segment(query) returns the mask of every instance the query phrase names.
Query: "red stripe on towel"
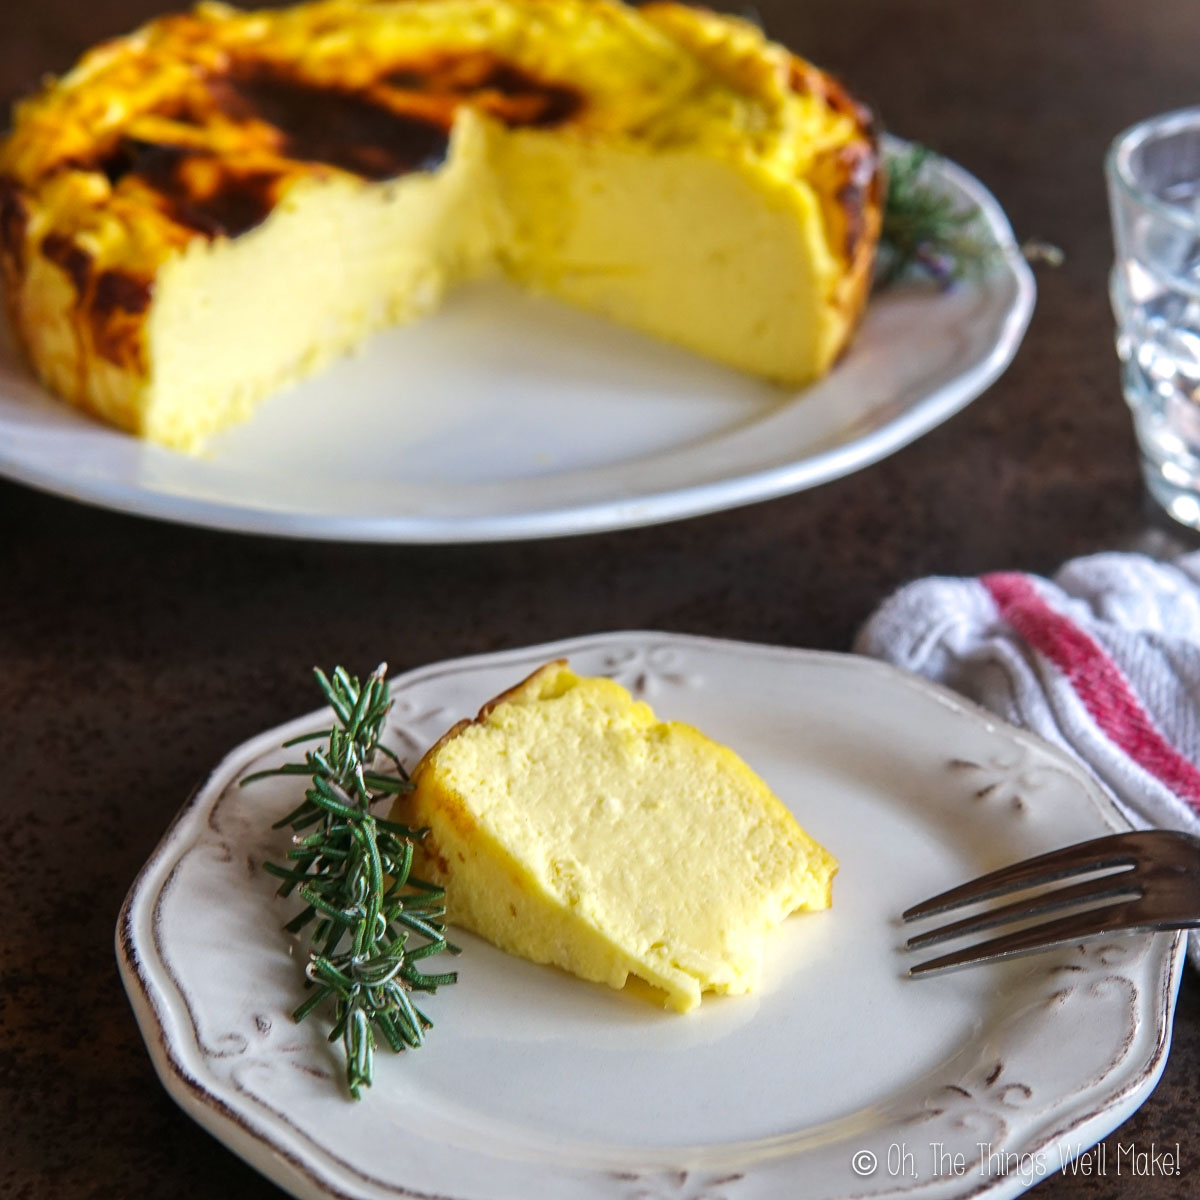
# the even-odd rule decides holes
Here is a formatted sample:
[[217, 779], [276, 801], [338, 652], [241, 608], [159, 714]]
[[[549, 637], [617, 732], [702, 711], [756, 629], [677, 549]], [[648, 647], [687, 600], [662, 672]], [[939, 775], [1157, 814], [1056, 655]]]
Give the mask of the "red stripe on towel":
[[980, 580], [991, 595], [1002, 618], [1034, 649], [1045, 657], [1061, 671], [1103, 734], [1139, 765], [1200, 813], [1200, 772], [1163, 737], [1139, 701], [1121, 670], [1090, 635], [1047, 603], [1027, 575], [1016, 573], [993, 573]]

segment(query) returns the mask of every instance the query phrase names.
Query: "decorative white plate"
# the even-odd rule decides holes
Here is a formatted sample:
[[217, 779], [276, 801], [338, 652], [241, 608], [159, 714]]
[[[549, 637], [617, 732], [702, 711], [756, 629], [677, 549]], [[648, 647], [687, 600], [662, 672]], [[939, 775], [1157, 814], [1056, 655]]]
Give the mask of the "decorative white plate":
[[44, 394], [8, 340], [0, 342], [0, 474], [75, 499], [175, 521], [265, 534], [379, 542], [458, 542], [542, 537], [652, 524], [784, 495], [848, 474], [897, 450], [958, 411], [996, 379], [1014, 356], [1031, 315], [1036, 287], [998, 204], [976, 179], [942, 159], [932, 169], [945, 189], [982, 210], [991, 237], [1007, 251], [984, 281], [942, 292], [924, 285], [899, 285], [875, 297], [849, 354], [824, 381], [793, 395], [627, 330], [499, 283], [464, 289], [428, 320], [377, 335], [355, 356], [265, 404], [249, 423], [215, 440], [205, 458], [190, 458], [103, 427]]
[[296, 802], [303, 780], [276, 780], [239, 789], [242, 774], [283, 760], [278, 743], [329, 722], [325, 711], [264, 733], [230, 753], [185, 808], [133, 886], [117, 927], [119, 966], [156, 1068], [171, 1095], [202, 1125], [296, 1197], [438, 1197], [456, 1200], [714, 1200], [1012, 1196], [1113, 1129], [1150, 1093], [1165, 1061], [1184, 943], [1172, 934], [1128, 936], [931, 979], [911, 980], [896, 913], [924, 896], [1008, 861], [1122, 827], [1101, 789], [1066, 757], [929, 684], [867, 659], [658, 634], [624, 632], [435, 665], [397, 679], [389, 741], [411, 761], [450, 724], [551, 657], [567, 654], [582, 672], [611, 674], [649, 699], [661, 715], [690, 721], [737, 749], [841, 862], [832, 911], [792, 917], [774, 937], [760, 993], [709, 999], [687, 1017], [658, 1010], [631, 996], [518, 960], [464, 934], [459, 982], [427, 1002], [436, 1027], [420, 1052], [379, 1056], [376, 1083], [361, 1104], [348, 1100], [323, 1020], [292, 1024], [302, 973], [279, 926], [289, 912], [259, 864], [282, 855], [288, 840], [269, 825]]

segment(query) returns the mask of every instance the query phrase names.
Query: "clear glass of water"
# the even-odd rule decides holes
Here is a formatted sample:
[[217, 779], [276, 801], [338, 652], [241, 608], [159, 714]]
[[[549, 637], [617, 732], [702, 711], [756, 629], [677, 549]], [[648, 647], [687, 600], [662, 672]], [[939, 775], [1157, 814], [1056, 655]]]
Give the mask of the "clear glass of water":
[[1117, 349], [1121, 361], [1124, 393], [1132, 412], [1147, 487], [1165, 510], [1179, 522], [1200, 529], [1200, 107], [1151, 118], [1120, 134], [1105, 161], [1117, 254], [1109, 289], [1117, 322]]

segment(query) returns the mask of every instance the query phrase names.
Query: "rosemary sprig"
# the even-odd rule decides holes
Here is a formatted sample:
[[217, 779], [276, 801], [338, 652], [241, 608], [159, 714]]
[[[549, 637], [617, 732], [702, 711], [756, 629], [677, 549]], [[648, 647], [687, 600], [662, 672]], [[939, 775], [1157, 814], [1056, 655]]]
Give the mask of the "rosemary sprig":
[[914, 143], [904, 150], [886, 157], [887, 187], [881, 234], [882, 255], [876, 278], [877, 286], [886, 286], [908, 271], [917, 270], [945, 287], [957, 279], [979, 276], [994, 260], [1000, 249], [989, 239], [979, 209], [964, 206], [923, 178], [923, 168], [932, 155], [928, 148]]
[[[371, 813], [375, 803], [413, 788], [399, 759], [379, 741], [390, 703], [382, 663], [363, 685], [339, 666], [329, 678], [317, 668], [313, 675], [338, 719], [334, 728], [288, 741], [287, 746], [322, 739], [324, 744], [305, 753], [304, 760], [245, 776], [242, 785], [270, 776], [307, 775], [311, 781], [302, 803], [273, 826], [294, 830], [288, 865], [265, 863], [263, 869], [282, 880], [277, 894], [287, 897], [296, 890], [307, 906], [283, 927], [294, 934], [312, 925], [306, 975], [312, 993], [293, 1013], [299, 1022], [332, 998], [334, 1009], [330, 1042], [340, 1039], [345, 1049], [347, 1087], [356, 1100], [372, 1081], [377, 1033], [393, 1051], [419, 1047], [432, 1023], [411, 997], [456, 982], [456, 973], [424, 974], [417, 964], [443, 951], [459, 953], [444, 937], [444, 889], [410, 875], [414, 843], [425, 834]], [[381, 758], [395, 770], [395, 774], [377, 769]]]

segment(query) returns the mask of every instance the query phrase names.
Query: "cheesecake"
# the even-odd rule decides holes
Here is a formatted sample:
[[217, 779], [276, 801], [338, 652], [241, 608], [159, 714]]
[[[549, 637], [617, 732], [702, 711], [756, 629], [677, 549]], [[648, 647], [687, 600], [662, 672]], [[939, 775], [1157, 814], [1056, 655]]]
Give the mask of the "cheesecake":
[[787, 808], [736, 754], [685, 723], [659, 721], [649, 706], [608, 678], [582, 678], [558, 660], [486, 704], [474, 719], [457, 724], [423, 757], [412, 775], [415, 791], [397, 800], [392, 819], [428, 830], [418, 847], [418, 870], [446, 887], [447, 920], [524, 959], [561, 968], [586, 980], [622, 989], [631, 977], [649, 986], [639, 989], [677, 1012], [694, 1009], [705, 992], [746, 993], [759, 981], [769, 932], [794, 911], [829, 908], [837, 860], [805, 833]]
[[846, 346], [864, 307], [880, 225], [881, 167], [869, 115], [836, 81], [741, 20], [668, 2], [632, 7], [609, 0], [325, 0], [283, 9], [244, 12], [213, 3], [161, 19], [89, 51], [71, 71], [16, 107], [11, 130], [0, 145], [0, 263], [7, 309], [18, 340], [44, 384], [66, 400], [127, 431], [185, 451], [248, 417], [261, 400], [358, 346], [372, 331], [427, 315], [459, 284], [494, 275], [781, 385], [803, 385], [826, 372]]

